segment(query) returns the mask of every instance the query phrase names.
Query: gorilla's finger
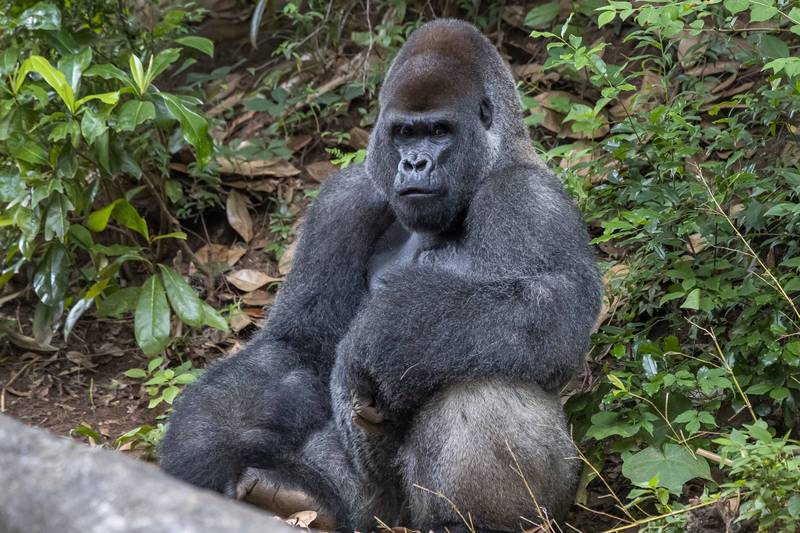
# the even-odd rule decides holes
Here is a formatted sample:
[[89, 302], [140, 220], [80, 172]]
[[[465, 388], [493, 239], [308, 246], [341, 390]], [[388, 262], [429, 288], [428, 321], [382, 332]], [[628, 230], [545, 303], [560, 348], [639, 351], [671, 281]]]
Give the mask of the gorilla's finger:
[[353, 423], [358, 426], [365, 430], [366, 432], [374, 434], [381, 434], [385, 432], [385, 429], [382, 423], [374, 423], [363, 417], [356, 411], [354, 410], [351, 418]]

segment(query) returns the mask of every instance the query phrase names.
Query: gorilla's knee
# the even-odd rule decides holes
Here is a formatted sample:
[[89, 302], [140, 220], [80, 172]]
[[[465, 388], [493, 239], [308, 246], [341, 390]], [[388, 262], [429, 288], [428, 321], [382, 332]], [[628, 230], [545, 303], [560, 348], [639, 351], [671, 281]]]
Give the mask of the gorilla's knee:
[[[409, 518], [412, 525], [427, 529], [461, 521], [454, 506], [479, 529], [517, 530], [529, 520], [539, 523], [543, 517], [559, 519], [565, 515], [574, 498], [578, 471], [575, 449], [567, 432], [562, 408], [557, 395], [546, 393], [534, 385], [490, 380], [482, 382], [458, 384], [441, 391], [419, 413], [401, 453], [401, 465], [406, 486]], [[426, 524], [415, 524], [420, 517], [425, 517]]]

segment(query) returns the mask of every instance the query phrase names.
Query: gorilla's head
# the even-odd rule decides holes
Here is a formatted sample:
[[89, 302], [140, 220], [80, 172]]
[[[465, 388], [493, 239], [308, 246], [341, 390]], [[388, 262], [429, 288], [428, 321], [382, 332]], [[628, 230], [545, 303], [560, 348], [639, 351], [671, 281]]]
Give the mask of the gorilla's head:
[[[494, 47], [475, 27], [462, 21], [443, 19], [426, 24], [412, 34], [395, 59], [386, 77], [380, 96], [379, 118], [371, 136], [367, 163], [369, 174], [386, 195], [399, 221], [412, 231], [434, 233], [448, 230], [466, 210], [473, 195], [484, 179], [501, 161], [510, 165], [515, 152], [524, 153], [529, 150], [528, 134], [524, 124], [513, 78]], [[516, 150], [520, 143], [527, 145], [525, 150]]]

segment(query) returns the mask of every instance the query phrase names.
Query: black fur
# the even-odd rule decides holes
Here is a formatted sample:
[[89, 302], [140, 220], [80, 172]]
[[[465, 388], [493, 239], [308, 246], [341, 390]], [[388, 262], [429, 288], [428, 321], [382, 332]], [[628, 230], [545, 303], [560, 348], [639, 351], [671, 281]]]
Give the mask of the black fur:
[[[283, 482], [307, 491], [335, 514], [342, 528], [374, 529], [376, 515], [389, 523], [438, 529], [461, 522], [458, 515], [437, 496], [414, 487], [420, 483], [451, 498], [479, 529], [516, 530], [521, 515], [537, 521], [539, 513], [512, 465], [511, 450], [539, 505], [550, 516], [563, 514], [570, 504], [576, 482], [574, 456], [556, 392], [580, 366], [600, 304], [601, 285], [579, 214], [555, 177], [533, 153], [513, 80], [495, 48], [471, 25], [439, 19], [414, 33], [395, 59], [381, 91], [379, 118], [371, 137], [367, 164], [338, 172], [329, 179], [307, 216], [292, 269], [262, 332], [237, 355], [214, 366], [181, 396], [160, 450], [164, 470], [197, 485], [232, 494], [244, 468], [267, 469]], [[372, 403], [385, 419], [382, 433], [372, 434], [353, 423], [353, 393]], [[419, 151], [432, 160], [434, 173], [397, 177], [402, 157], [416, 158]], [[407, 178], [437, 191], [437, 195], [405, 196], [399, 191]], [[417, 137], [398, 140], [398, 123], [413, 122]], [[453, 126], [447, 135], [427, 136], [444, 120]]]

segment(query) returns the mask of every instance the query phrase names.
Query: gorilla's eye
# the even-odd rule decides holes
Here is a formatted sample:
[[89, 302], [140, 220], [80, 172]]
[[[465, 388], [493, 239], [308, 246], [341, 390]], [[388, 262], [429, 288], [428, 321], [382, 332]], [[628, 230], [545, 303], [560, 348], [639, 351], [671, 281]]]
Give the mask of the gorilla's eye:
[[413, 130], [410, 126], [406, 125], [403, 125], [398, 128], [397, 133], [401, 138], [403, 138], [407, 139], [412, 137], [413, 135]]
[[432, 133], [436, 137], [443, 137], [449, 134], [450, 131], [447, 125], [442, 123], [438, 123], [434, 125]]

